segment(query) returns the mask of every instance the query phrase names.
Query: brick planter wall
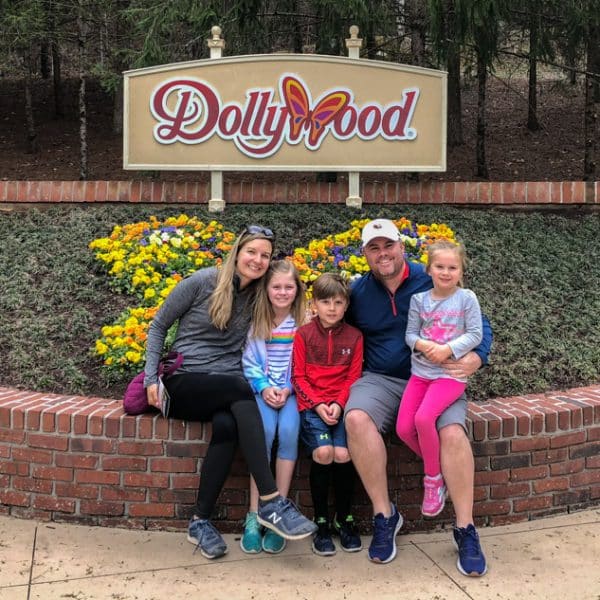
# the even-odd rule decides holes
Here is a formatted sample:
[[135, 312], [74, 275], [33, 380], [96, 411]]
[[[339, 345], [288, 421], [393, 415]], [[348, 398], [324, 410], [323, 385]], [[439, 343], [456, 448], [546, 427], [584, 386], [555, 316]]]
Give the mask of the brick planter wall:
[[[125, 416], [118, 400], [65, 396], [0, 388], [0, 514], [36, 519], [137, 528], [184, 528], [195, 498], [201, 458], [205, 452], [210, 434], [209, 426], [164, 419], [154, 413], [137, 417]], [[475, 514], [478, 525], [495, 525], [531, 519], [600, 504], [600, 385], [566, 391], [499, 399], [469, 405], [469, 425], [476, 459]], [[409, 530], [427, 529], [452, 522], [452, 510], [450, 506], [435, 520], [424, 522], [420, 516], [422, 466], [402, 444], [390, 438], [388, 468], [392, 498], [401, 507]], [[248, 477], [244, 462], [238, 458], [219, 500], [217, 520], [222, 531], [240, 531], [248, 500]], [[300, 461], [290, 495], [305, 511], [310, 504], [306, 461]], [[366, 524], [372, 516], [365, 491], [358, 491], [355, 514]]]
[[[569, 181], [541, 182], [382, 182], [361, 180], [360, 192], [364, 204], [463, 204], [486, 205], [600, 205], [600, 182]], [[99, 203], [103, 202], [140, 203], [207, 204], [211, 187], [205, 182], [180, 182], [127, 180], [123, 181], [0, 181], [0, 204], [55, 203]], [[252, 181], [250, 174], [248, 180], [225, 179], [223, 193], [226, 204], [344, 203], [348, 193], [347, 182], [329, 183], [287, 181], [283, 175], [281, 183]]]

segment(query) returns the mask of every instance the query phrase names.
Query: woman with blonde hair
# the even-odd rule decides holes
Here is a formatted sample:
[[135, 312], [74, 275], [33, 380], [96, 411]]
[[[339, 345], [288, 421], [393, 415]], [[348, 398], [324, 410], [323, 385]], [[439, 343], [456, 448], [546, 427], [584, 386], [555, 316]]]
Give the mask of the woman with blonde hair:
[[149, 329], [146, 351], [145, 384], [149, 403], [156, 407], [159, 403], [157, 370], [168, 330], [177, 321], [177, 331], [172, 349], [182, 354], [184, 359], [180, 368], [164, 382], [171, 401], [168, 417], [186, 421], [211, 422], [212, 436], [202, 464], [197, 500], [188, 527], [188, 541], [196, 545], [206, 558], [218, 558], [227, 552], [226, 543], [210, 520], [216, 501], [229, 472], [238, 443], [259, 489], [258, 521], [287, 539], [300, 539], [314, 532], [314, 525], [300, 513], [291, 502], [279, 494], [268, 461], [262, 422], [253, 391], [242, 375], [242, 352], [249, 330], [256, 291], [269, 266], [273, 251], [274, 237], [272, 230], [256, 225], [250, 225], [239, 235], [220, 270], [214, 267], [201, 269], [179, 283], [164, 301]]

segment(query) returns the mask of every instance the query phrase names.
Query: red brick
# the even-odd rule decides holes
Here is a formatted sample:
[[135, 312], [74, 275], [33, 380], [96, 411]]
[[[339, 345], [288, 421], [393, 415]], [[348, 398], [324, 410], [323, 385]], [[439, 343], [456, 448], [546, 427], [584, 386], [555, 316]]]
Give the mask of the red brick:
[[163, 454], [163, 446], [161, 442], [134, 442], [120, 441], [117, 445], [117, 450], [118, 454], [141, 456], [157, 456]]
[[584, 430], [564, 435], [560, 435], [552, 438], [550, 444], [550, 448], [559, 448], [581, 444], [586, 441], [586, 433]]
[[530, 483], [526, 482], [503, 485], [491, 486], [490, 499], [505, 499], [522, 496], [528, 496], [531, 492], [531, 488]]
[[134, 517], [146, 516], [147, 517], [173, 517], [175, 513], [173, 504], [160, 504], [129, 504], [129, 514]]
[[28, 444], [32, 447], [44, 448], [61, 451], [66, 451], [68, 448], [68, 439], [62, 436], [58, 436], [34, 434], [30, 433], [28, 436]]
[[97, 515], [118, 516], [125, 514], [123, 503], [94, 501], [88, 500], [81, 500], [80, 505], [80, 512], [83, 514]]
[[6, 429], [4, 430], [0, 430], [0, 442], [12, 444], [22, 444], [25, 439], [25, 433], [22, 431], [13, 431]]
[[0, 461], [0, 474], [8, 475], [12, 475], [29, 476], [29, 464], [12, 461]]
[[524, 481], [543, 478], [547, 476], [549, 471], [548, 466], [535, 466], [531, 467], [528, 467], [512, 469], [510, 479], [512, 481]]
[[144, 488], [132, 488], [124, 489], [119, 487], [111, 486], [109, 487], [102, 487], [101, 492], [101, 496], [102, 500], [111, 501], [140, 502], [146, 501], [147, 490]]
[[565, 461], [550, 465], [550, 473], [552, 476], [559, 475], [574, 473], [579, 472], [583, 470], [585, 466], [585, 458], [578, 458], [580, 459]]
[[30, 506], [30, 501], [31, 495], [27, 493], [13, 491], [0, 489], [0, 504], [4, 504], [14, 506]]
[[[593, 456], [585, 459], [586, 461], [586, 468], [591, 469], [599, 469], [600, 467], [600, 456]], [[581, 460], [583, 459], [578, 459]]]
[[98, 486], [80, 485], [70, 483], [56, 482], [55, 485], [55, 492], [57, 496], [74, 498], [97, 499], [100, 489]]
[[71, 438], [71, 451], [78, 452], [85, 452], [107, 454], [113, 454], [115, 451], [115, 441], [99, 438]]
[[600, 483], [600, 471], [585, 471], [580, 473], [574, 474], [570, 476], [570, 481], [571, 487], [576, 487], [587, 486], [593, 484]]
[[53, 489], [53, 482], [50, 480], [33, 479], [29, 477], [12, 477], [12, 487], [16, 490], [45, 494], [51, 494]]
[[509, 476], [510, 472], [508, 469], [504, 471], [479, 471], [475, 472], [475, 485], [486, 485], [506, 483], [509, 481]]
[[499, 526], [512, 524], [521, 522], [529, 520], [527, 514], [521, 514], [515, 515], [501, 515], [499, 516], [493, 515], [489, 517], [489, 525], [494, 527]]
[[600, 440], [600, 427], [591, 427], [587, 429], [587, 441], [596, 441]]
[[33, 497], [32, 506], [34, 508], [52, 511], [58, 511], [67, 513], [71, 513], [75, 512], [75, 500], [60, 499], [52, 496], [38, 496]]
[[547, 492], [560, 490], [563, 491], [569, 489], [569, 479], [566, 477], [559, 478], [552, 478], [533, 481], [533, 488], [536, 494], [542, 494]]
[[22, 461], [30, 463], [47, 464], [47, 465], [52, 464], [53, 453], [45, 450], [35, 450], [25, 447], [14, 447], [12, 450], [12, 457], [14, 461]]
[[190, 475], [173, 475], [171, 479], [173, 489], [197, 489], [199, 482], [199, 476], [197, 475], [194, 476]]
[[512, 203], [521, 204], [527, 204], [527, 183], [523, 182], [515, 182], [513, 189], [513, 198]]
[[153, 458], [150, 462], [150, 471], [155, 472], [182, 473], [191, 473], [196, 472], [197, 460], [190, 458]]
[[521, 438], [511, 440], [511, 452], [519, 452], [535, 450], [539, 450], [548, 448], [549, 444], [549, 438], [545, 437], [536, 437], [523, 439]]
[[169, 487], [169, 477], [165, 475], [147, 474], [135, 473], [124, 473], [124, 486], [143, 487]]
[[41, 467], [35, 466], [32, 471], [32, 476], [36, 478], [45, 479], [49, 479], [61, 481], [73, 481], [73, 469], [69, 468], [55, 467]]
[[510, 511], [510, 503], [507, 501], [488, 501], [475, 504], [473, 508], [473, 516], [482, 516], [504, 514], [508, 514]]
[[516, 512], [520, 512], [533, 510], [551, 507], [553, 503], [553, 498], [550, 494], [549, 496], [538, 496], [533, 498], [517, 499], [513, 500], [513, 510]]
[[75, 481], [79, 484], [85, 484], [87, 483], [105, 485], [115, 485], [119, 483], [120, 475], [116, 472], [112, 472], [85, 470], [77, 470], [75, 473]]
[[146, 458], [138, 457], [117, 457], [109, 456], [107, 457], [103, 457], [102, 462], [102, 469], [106, 471], [145, 471], [147, 468], [147, 462]]
[[534, 465], [546, 464], [565, 461], [568, 457], [568, 448], [559, 448], [557, 449], [544, 451], [534, 452], [532, 453], [532, 457], [531, 464]]

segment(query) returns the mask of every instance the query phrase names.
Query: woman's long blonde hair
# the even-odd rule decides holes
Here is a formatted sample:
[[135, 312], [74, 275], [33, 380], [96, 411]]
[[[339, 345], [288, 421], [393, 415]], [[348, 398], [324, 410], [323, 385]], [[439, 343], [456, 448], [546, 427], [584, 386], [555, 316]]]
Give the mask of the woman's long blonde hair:
[[306, 298], [305, 287], [295, 266], [291, 261], [283, 259], [272, 262], [266, 274], [263, 278], [257, 291], [253, 314], [253, 322], [252, 326], [253, 338], [269, 340], [272, 338], [273, 323], [275, 315], [271, 304], [268, 297], [268, 286], [274, 275], [279, 274], [292, 274], [297, 287], [297, 293], [291, 307], [290, 312], [298, 327], [304, 323], [306, 316]]
[[230, 252], [227, 256], [218, 272], [216, 286], [209, 299], [209, 316], [214, 326], [220, 330], [225, 330], [230, 320], [233, 306], [234, 286], [234, 277], [236, 273], [236, 265], [239, 252], [247, 243], [257, 239], [264, 239], [268, 241], [273, 245], [274, 239], [262, 233], [250, 233], [245, 229], [235, 241]]

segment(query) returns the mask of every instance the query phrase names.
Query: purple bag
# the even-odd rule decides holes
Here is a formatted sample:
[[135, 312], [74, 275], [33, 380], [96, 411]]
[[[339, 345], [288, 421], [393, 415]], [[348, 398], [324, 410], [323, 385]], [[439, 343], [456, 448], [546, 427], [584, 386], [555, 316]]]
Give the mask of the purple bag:
[[[142, 371], [131, 380], [126, 389], [123, 400], [123, 407], [126, 414], [133, 415], [138, 415], [155, 408], [149, 405], [144, 384], [145, 373]], [[172, 374], [180, 367], [183, 362], [183, 354], [176, 352], [170, 352], [165, 358], [160, 361], [158, 369], [158, 375], [166, 378]]]

